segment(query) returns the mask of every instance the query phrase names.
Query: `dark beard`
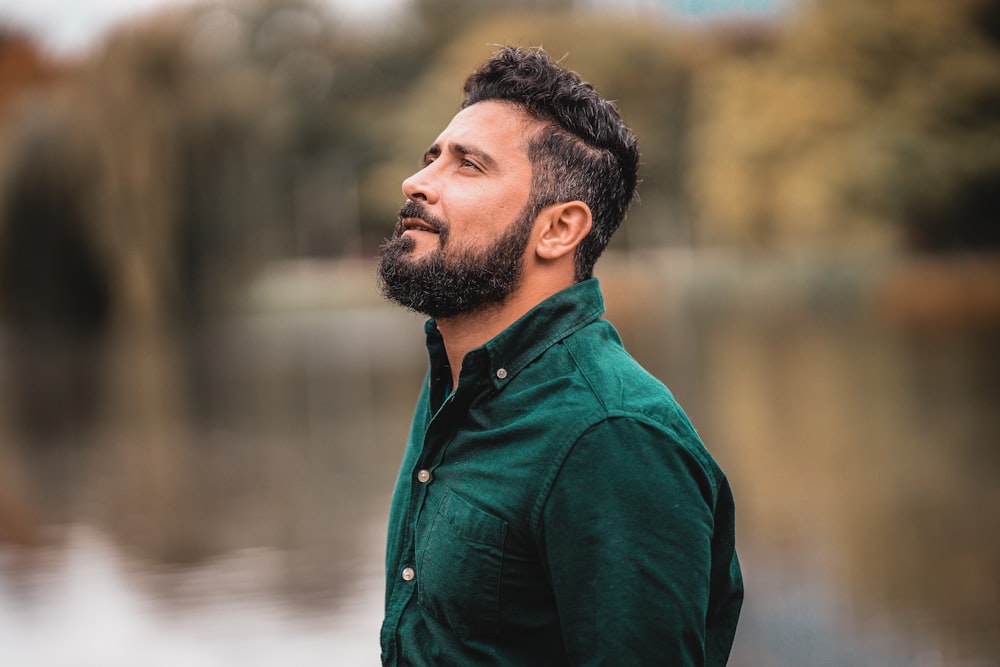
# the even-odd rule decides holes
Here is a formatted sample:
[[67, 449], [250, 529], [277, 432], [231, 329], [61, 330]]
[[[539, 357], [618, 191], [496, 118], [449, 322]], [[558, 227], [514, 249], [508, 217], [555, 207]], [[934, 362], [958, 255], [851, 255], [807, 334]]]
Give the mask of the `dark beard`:
[[[490, 248], [481, 252], [467, 251], [454, 255], [448, 252], [448, 227], [441, 227], [440, 246], [423, 258], [415, 259], [410, 256], [415, 245], [413, 239], [401, 235], [398, 227], [393, 237], [381, 246], [378, 273], [379, 285], [383, 296], [411, 310], [439, 319], [471, 312], [486, 306], [503, 302], [517, 287], [523, 271], [523, 255], [531, 233], [533, 220], [523, 213], [508, 231]], [[405, 217], [421, 217], [411, 207]]]

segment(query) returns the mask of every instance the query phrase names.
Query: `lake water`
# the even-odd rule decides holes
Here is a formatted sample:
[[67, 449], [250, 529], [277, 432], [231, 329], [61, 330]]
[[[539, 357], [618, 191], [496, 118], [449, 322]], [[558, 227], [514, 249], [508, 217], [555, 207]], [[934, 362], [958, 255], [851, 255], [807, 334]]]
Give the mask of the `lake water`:
[[[186, 349], [156, 335], [89, 351], [101, 364], [50, 368], [60, 353], [20, 359], [23, 349], [5, 344], [0, 389], [4, 402], [0, 476], [0, 664], [28, 667], [377, 665], [382, 589], [381, 569], [386, 508], [424, 362], [421, 319], [383, 305], [373, 291], [371, 265], [282, 267], [252, 287], [246, 315], [214, 323]], [[609, 314], [634, 355], [672, 388], [733, 483], [738, 507], [738, 539], [748, 595], [731, 662], [735, 667], [904, 666], [1000, 666], [1000, 451], [998, 330], [991, 295], [964, 265], [922, 266], [889, 258], [810, 256], [759, 257], [676, 253], [601, 260]]]

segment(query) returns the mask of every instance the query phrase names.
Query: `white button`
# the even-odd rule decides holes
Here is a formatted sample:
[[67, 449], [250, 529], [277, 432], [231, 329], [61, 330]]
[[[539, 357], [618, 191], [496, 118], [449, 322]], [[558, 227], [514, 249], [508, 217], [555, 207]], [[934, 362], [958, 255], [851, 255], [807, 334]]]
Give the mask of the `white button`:
[[404, 581], [412, 581], [415, 577], [415, 573], [414, 569], [410, 567], [407, 567], [402, 570], [401, 576]]
[[496, 377], [501, 380], [506, 378], [508, 374], [507, 370], [504, 368], [499, 368], [496, 372]]
[[417, 475], [417, 479], [422, 483], [428, 482], [431, 478], [431, 473], [425, 469], [421, 469]]

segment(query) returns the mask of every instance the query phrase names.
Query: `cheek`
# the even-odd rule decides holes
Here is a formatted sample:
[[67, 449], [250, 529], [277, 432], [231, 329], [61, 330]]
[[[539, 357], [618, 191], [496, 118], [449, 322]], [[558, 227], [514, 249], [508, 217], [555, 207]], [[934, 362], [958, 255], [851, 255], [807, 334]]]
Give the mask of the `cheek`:
[[470, 246], [475, 247], [494, 242], [519, 219], [527, 203], [530, 189], [530, 180], [512, 186], [509, 182], [492, 184], [488, 187], [452, 187], [446, 192], [442, 192], [443, 212], [449, 226], [454, 233], [452, 245]]
[[520, 218], [527, 200], [508, 196], [490, 196], [476, 200], [475, 204], [469, 207], [466, 219], [471, 222], [467, 230], [470, 236], [486, 240], [491, 240], [500, 236], [514, 224]]

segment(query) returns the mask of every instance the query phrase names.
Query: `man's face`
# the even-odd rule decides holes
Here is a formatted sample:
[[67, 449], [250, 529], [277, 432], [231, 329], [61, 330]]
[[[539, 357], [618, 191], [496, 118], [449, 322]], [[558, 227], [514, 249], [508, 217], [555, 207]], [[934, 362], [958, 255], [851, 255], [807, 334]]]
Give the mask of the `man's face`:
[[525, 113], [510, 105], [496, 102], [479, 102], [459, 112], [426, 153], [423, 168], [402, 183], [408, 202], [402, 207], [393, 237], [382, 246], [379, 274], [383, 294], [403, 306], [437, 318], [446, 318], [503, 301], [517, 286], [522, 272], [525, 249], [534, 224], [528, 211], [532, 168], [527, 156], [527, 141], [539, 127]]

